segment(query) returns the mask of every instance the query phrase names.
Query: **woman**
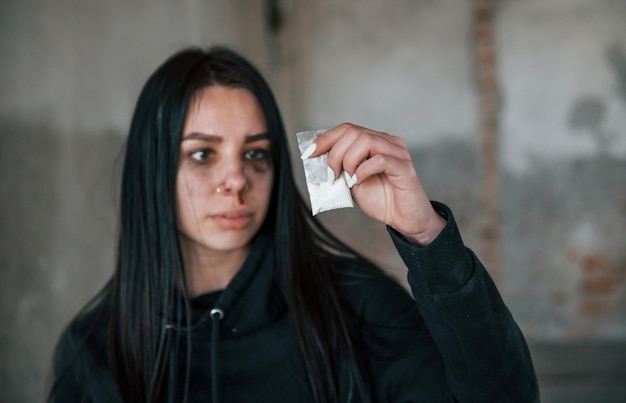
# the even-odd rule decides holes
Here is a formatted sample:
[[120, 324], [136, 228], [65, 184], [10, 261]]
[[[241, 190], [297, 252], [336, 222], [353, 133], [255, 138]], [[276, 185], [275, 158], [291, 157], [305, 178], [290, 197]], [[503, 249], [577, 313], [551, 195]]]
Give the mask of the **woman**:
[[396, 401], [523, 402], [538, 400], [536, 380], [525, 341], [485, 270], [475, 256], [463, 246], [450, 210], [442, 204], [428, 201], [404, 144], [399, 138], [345, 123], [320, 136], [302, 158], [312, 158], [328, 152], [328, 164], [337, 178], [344, 170], [356, 182], [351, 190], [354, 200], [367, 215], [388, 225], [390, 235], [407, 266], [414, 299], [373, 265], [330, 234], [309, 213], [294, 184], [284, 129], [273, 95], [258, 71], [239, 55], [223, 47], [208, 50], [188, 49], [173, 55], [149, 78], [138, 99], [128, 137], [122, 183], [118, 258], [114, 276], [94, 300], [69, 324], [56, 349], [49, 401], [138, 402], [283, 402], [361, 402]]

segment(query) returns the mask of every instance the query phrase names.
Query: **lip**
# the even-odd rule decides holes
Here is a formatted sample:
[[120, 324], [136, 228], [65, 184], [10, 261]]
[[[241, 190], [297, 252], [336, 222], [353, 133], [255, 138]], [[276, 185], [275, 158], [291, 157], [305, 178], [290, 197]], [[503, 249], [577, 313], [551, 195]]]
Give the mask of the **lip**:
[[236, 230], [244, 228], [252, 221], [253, 214], [249, 211], [238, 210], [236, 211], [228, 211], [217, 213], [210, 216], [221, 228], [232, 230]]

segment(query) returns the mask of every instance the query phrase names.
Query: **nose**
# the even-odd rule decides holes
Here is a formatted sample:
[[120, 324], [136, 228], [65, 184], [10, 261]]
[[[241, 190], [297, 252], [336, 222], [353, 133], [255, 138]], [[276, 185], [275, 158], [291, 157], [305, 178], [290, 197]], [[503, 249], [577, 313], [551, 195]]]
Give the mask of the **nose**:
[[220, 170], [221, 174], [218, 174], [218, 178], [216, 192], [220, 194], [237, 196], [239, 201], [241, 201], [242, 194], [249, 186], [249, 182], [244, 170], [244, 164], [238, 159], [236, 160], [224, 161]]

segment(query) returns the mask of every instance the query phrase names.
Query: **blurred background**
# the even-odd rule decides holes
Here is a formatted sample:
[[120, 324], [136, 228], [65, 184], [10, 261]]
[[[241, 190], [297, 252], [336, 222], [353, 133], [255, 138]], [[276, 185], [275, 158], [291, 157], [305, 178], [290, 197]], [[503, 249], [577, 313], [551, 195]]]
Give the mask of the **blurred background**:
[[[0, 0], [0, 315], [0, 398], [2, 402], [41, 402], [54, 344], [70, 318], [105, 282], [113, 270], [120, 157], [135, 99], [148, 76], [169, 55], [184, 46], [226, 44], [243, 53], [264, 73], [274, 89], [293, 143], [298, 130], [325, 128], [347, 121], [402, 136], [410, 147], [416, 167], [431, 197], [447, 203], [454, 211], [467, 245], [476, 251], [494, 277], [505, 300], [530, 343], [545, 402], [626, 402], [626, 107], [626, 0], [609, 0], [160, 0], [104, 1], [82, 0]], [[355, 208], [319, 215], [343, 239], [374, 259], [403, 283], [405, 272], [382, 226], [365, 219]], [[294, 161], [301, 188], [302, 176], [296, 155]]]

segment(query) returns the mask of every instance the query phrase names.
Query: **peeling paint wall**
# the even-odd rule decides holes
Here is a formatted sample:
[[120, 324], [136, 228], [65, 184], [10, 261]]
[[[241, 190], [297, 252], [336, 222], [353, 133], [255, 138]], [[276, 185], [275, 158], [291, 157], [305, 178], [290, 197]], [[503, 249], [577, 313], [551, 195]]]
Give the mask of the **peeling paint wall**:
[[501, 165], [502, 169], [502, 247], [505, 294], [528, 334], [546, 338], [581, 338], [626, 337], [626, 14], [626, 2], [605, 0], [568, 2], [554, 1], [503, 2], [499, 12], [498, 25], [500, 72], [503, 88]]
[[[289, 131], [327, 127], [347, 120], [402, 136], [407, 141], [419, 173], [431, 197], [451, 205], [467, 244], [481, 256], [485, 255], [484, 204], [485, 150], [481, 142], [481, 103], [474, 46], [472, 3], [454, 0], [278, 1], [283, 10], [272, 29], [268, 26], [263, 1], [224, 1], [73, 1], [57, 2], [4, 0], [0, 4], [0, 142], [0, 310], [4, 325], [0, 332], [0, 382], [7, 402], [39, 402], [53, 346], [66, 321], [106, 282], [113, 266], [120, 154], [135, 98], [147, 75], [169, 54], [184, 45], [226, 43], [248, 55], [267, 76], [275, 89]], [[626, 3], [620, 0], [494, 0], [494, 53], [498, 87], [497, 168], [497, 224], [498, 284], [507, 303], [529, 339], [626, 339]], [[349, 243], [377, 260], [400, 281], [405, 281], [403, 268], [382, 226], [366, 219], [356, 208], [322, 214], [320, 218]]]

